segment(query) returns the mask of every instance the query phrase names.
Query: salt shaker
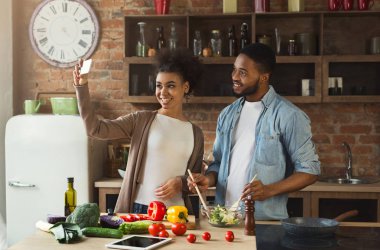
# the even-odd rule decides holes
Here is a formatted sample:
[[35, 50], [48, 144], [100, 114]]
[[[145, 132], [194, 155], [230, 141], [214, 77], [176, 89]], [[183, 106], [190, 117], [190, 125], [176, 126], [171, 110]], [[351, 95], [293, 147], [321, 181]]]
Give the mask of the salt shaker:
[[257, 234], [255, 234], [255, 229], [254, 210], [254, 201], [251, 196], [248, 196], [246, 200], [244, 201], [245, 203], [245, 229], [244, 231], [245, 235], [249, 235], [253, 236]]

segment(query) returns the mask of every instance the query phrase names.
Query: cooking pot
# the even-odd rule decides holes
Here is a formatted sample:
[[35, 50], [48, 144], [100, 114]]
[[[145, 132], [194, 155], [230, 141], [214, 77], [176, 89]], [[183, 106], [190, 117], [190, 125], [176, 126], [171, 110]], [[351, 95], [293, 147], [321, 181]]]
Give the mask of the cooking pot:
[[71, 97], [51, 97], [50, 100], [52, 108], [52, 112], [53, 114], [64, 115], [72, 115], [79, 114], [77, 102], [77, 98]]
[[334, 219], [321, 218], [305, 217], [294, 217], [281, 220], [281, 223], [285, 231], [289, 234], [299, 237], [325, 237], [333, 235], [338, 227], [340, 222], [347, 218], [355, 216], [358, 214], [358, 210], [351, 210], [338, 216]]

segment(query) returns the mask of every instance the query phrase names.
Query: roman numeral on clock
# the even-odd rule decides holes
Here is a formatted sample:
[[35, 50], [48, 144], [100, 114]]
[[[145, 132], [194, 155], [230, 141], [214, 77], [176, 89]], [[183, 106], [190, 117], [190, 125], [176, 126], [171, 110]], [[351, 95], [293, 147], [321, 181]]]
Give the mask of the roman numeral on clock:
[[45, 37], [41, 39], [40, 38], [39, 42], [41, 46], [47, 45], [46, 44], [48, 41], [48, 39], [49, 38]]
[[51, 11], [52, 9], [53, 14], [57, 14], [57, 12], [54, 6], [50, 6]]
[[84, 48], [88, 47], [87, 46], [87, 43], [85, 41], [81, 40], [77, 43]]
[[87, 21], [89, 19], [87, 17], [83, 19], [79, 22], [82, 23], [83, 23]]
[[54, 53], [54, 46], [51, 46], [49, 50], [48, 49], [48, 54], [51, 55]]
[[61, 50], [61, 59], [65, 59], [65, 55], [63, 50]]
[[67, 5], [68, 7], [67, 3], [62, 3], [62, 9], [65, 14], [67, 11]]
[[86, 34], [87, 35], [91, 34], [91, 30], [82, 30], [82, 34]]

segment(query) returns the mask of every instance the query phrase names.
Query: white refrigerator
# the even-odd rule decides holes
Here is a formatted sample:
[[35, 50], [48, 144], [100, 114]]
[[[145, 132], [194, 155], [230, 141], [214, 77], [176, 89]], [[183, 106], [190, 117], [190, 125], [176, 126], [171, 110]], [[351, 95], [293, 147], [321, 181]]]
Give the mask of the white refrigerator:
[[47, 214], [64, 215], [64, 194], [67, 188], [67, 177], [74, 177], [74, 187], [77, 192], [77, 205], [94, 201], [94, 180], [101, 178], [106, 151], [106, 142], [92, 139], [87, 137], [83, 122], [79, 116], [71, 115], [44, 115], [22, 115], [14, 116], [7, 122], [5, 136], [6, 184], [6, 218], [8, 245], [10, 246], [35, 232], [35, 223], [39, 220], [46, 220]]

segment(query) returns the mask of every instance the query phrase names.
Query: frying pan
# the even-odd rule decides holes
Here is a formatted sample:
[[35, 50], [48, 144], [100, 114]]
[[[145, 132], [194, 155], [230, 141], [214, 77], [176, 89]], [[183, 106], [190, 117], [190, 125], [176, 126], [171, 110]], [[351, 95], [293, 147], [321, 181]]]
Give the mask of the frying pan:
[[338, 216], [334, 219], [321, 218], [305, 217], [294, 217], [281, 220], [281, 223], [284, 229], [288, 234], [299, 237], [325, 237], [333, 235], [339, 225], [339, 222], [347, 218], [355, 216], [358, 214], [358, 210], [351, 210]]

